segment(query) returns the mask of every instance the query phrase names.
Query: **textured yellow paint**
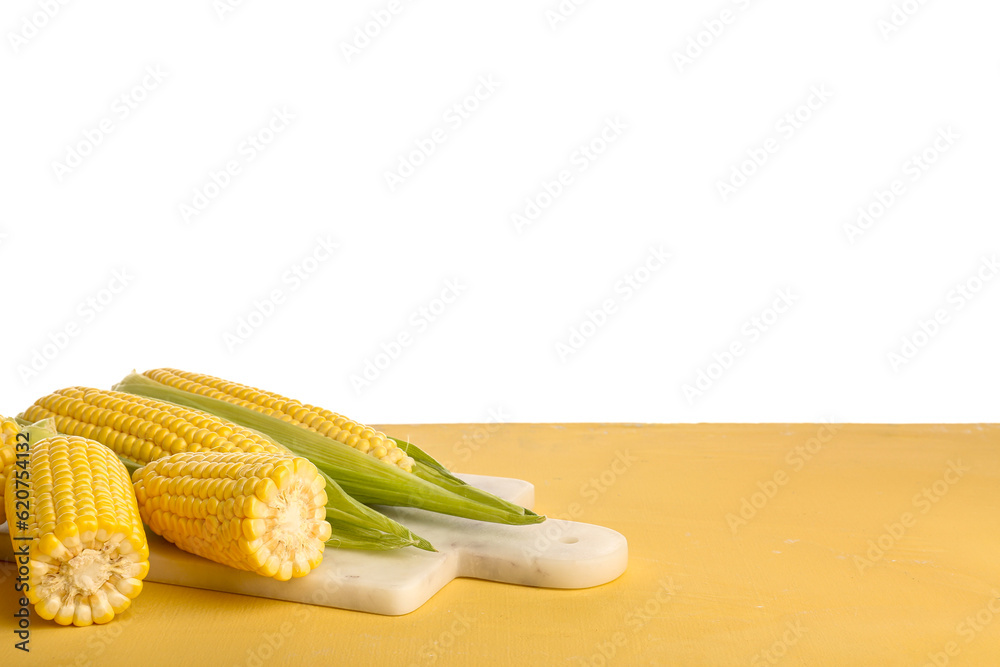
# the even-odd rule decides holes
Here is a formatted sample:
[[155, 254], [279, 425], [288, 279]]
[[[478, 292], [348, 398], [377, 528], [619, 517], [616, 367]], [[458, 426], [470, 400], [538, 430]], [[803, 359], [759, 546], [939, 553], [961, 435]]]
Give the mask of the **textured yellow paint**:
[[[405, 617], [385, 617], [150, 583], [121, 620], [105, 627], [59, 628], [33, 618], [30, 657], [13, 650], [12, 615], [17, 606], [9, 564], [0, 564], [0, 656], [6, 664], [71, 665], [160, 664], [529, 665], [925, 665], [1000, 665], [1000, 427], [993, 425], [780, 425], [590, 425], [504, 425], [486, 432], [485, 425], [432, 425], [384, 427], [389, 433], [414, 440], [458, 471], [524, 478], [535, 484], [538, 511], [607, 526], [624, 533], [630, 542], [630, 570], [613, 584], [582, 591], [542, 590], [465, 579], [452, 582], [421, 609]], [[735, 522], [744, 499], [750, 504], [745, 524]], [[881, 539], [886, 549], [866, 554]]]

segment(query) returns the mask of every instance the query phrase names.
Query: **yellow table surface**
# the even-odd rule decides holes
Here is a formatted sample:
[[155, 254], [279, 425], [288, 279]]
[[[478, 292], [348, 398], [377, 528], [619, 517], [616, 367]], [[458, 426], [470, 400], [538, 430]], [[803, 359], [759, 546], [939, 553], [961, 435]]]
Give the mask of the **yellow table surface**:
[[578, 591], [538, 589], [464, 579], [453, 581], [418, 611], [403, 617], [389, 617], [150, 583], [127, 613], [106, 626], [63, 628], [32, 617], [29, 655], [15, 650], [12, 617], [16, 607], [11, 564], [0, 564], [0, 654], [3, 665], [319, 665], [642, 665], [1000, 665], [1000, 425], [616, 425], [408, 425], [383, 428], [419, 444], [457, 471], [524, 478], [536, 484], [536, 509], [549, 515], [608, 526], [626, 535], [630, 546], [629, 571], [609, 585]]

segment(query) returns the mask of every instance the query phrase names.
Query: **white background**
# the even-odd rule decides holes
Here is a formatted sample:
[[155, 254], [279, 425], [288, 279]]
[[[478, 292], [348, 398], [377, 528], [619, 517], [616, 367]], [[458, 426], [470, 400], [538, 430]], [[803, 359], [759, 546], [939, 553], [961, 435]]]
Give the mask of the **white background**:
[[[4, 296], [0, 412], [17, 413], [43, 393], [68, 385], [109, 386], [131, 369], [172, 366], [266, 387], [374, 423], [459, 421], [996, 421], [1000, 287], [985, 263], [1000, 250], [996, 200], [1000, 61], [996, 2], [682, 2], [586, 2], [564, 17], [552, 2], [403, 2], [387, 20], [387, 3], [263, 2], [39, 2], [11, 0], [1, 13], [0, 276]], [[859, 207], [877, 208], [897, 178], [901, 193], [864, 229], [856, 227]], [[386, 176], [412, 157], [420, 166], [391, 188]], [[543, 189], [564, 169], [572, 181], [551, 200]], [[259, 303], [278, 289], [282, 298], [267, 318], [253, 314]], [[666, 265], [640, 271], [652, 248], [670, 253]], [[615, 309], [598, 327], [584, 323], [608, 298]], [[241, 170], [221, 189], [211, 183], [232, 159]], [[393, 359], [378, 356], [399, 335], [411, 336]], [[780, 315], [767, 310], [782, 289], [793, 303]], [[450, 280], [462, 287], [452, 304], [436, 302]], [[719, 183], [733, 184], [734, 169], [751, 174], [724, 198]], [[355, 381], [369, 362], [383, 366], [364, 387]], [[543, 206], [525, 225], [516, 222], [531, 200]], [[646, 279], [636, 291], [614, 286], [632, 274]], [[276, 109], [294, 119], [269, 131]], [[287, 272], [302, 267], [315, 269], [303, 283]], [[425, 327], [421, 307], [443, 311]], [[429, 157], [413, 152], [441, 137]], [[743, 348], [731, 361], [722, 353], [735, 342]], [[339, 245], [328, 257], [316, 239]], [[592, 160], [577, 151], [593, 141]]]

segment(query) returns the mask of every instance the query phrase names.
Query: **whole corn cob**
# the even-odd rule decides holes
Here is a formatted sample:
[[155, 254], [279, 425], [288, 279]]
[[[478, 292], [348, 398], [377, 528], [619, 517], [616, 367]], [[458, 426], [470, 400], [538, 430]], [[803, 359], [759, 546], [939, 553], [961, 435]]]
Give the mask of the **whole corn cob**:
[[298, 402], [280, 395], [233, 383], [211, 376], [189, 373], [172, 369], [155, 369], [144, 374], [150, 379], [178, 389], [223, 400], [282, 420], [328, 437], [384, 462], [410, 472], [415, 462], [389, 436], [325, 409]]
[[331, 529], [325, 518], [325, 480], [308, 460], [267, 453], [210, 452], [183, 452], [158, 459], [135, 471], [133, 477], [141, 517], [151, 530], [184, 550], [232, 567], [253, 572], [282, 581], [305, 575], [322, 562], [325, 541], [330, 538]]
[[[348, 494], [364, 503], [408, 506], [473, 519], [512, 524], [529, 524], [544, 521], [543, 517], [463, 482], [415, 445], [399, 441], [331, 412], [281, 396], [208, 376], [169, 369], [157, 369], [141, 374], [132, 373], [116, 386], [117, 390], [155, 398], [209, 412], [267, 435], [296, 454], [307, 458], [341, 485]], [[388, 453], [394, 449], [400, 450], [398, 455]]]
[[[70, 387], [40, 398], [18, 417], [23, 421], [31, 422], [51, 418], [60, 433], [91, 438], [112, 449], [131, 470], [174, 453], [208, 451], [258, 453], [291, 456], [289, 450], [258, 433], [210, 414], [182, 406], [126, 393], [81, 387]], [[327, 518], [334, 531], [329, 546], [375, 550], [387, 550], [411, 545], [432, 550], [431, 545], [399, 524], [350, 497], [334, 482], [327, 477]]]
[[8, 476], [5, 498], [15, 554], [27, 543], [29, 556], [29, 585], [25, 594], [41, 617], [65, 625], [85, 626], [94, 623], [106, 623], [127, 609], [142, 589], [142, 580], [148, 572], [148, 549], [132, 485], [125, 468], [112, 451], [96, 442], [80, 437], [56, 436], [31, 442], [26, 466], [17, 463]]
[[15, 454], [16, 438], [21, 429], [13, 419], [0, 416], [0, 524], [4, 523], [6, 519], [5, 515], [4, 500], [5, 486], [8, 469], [15, 461]]
[[128, 394], [83, 387], [69, 387], [40, 398], [20, 416], [30, 423], [51, 417], [59, 432], [94, 439], [111, 448], [120, 456], [140, 464], [144, 464], [171, 454], [186, 451], [222, 451], [265, 452], [282, 455], [290, 454], [287, 449], [250, 430], [207, 414], [176, 405]]

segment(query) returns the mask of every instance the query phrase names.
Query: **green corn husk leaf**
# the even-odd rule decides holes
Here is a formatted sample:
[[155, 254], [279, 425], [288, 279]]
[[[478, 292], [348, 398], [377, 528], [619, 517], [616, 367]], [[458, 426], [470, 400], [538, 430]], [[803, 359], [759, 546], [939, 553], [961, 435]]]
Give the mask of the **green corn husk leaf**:
[[29, 446], [43, 439], [59, 435], [54, 419], [50, 418], [43, 419], [33, 423], [25, 420], [18, 416], [14, 418], [15, 422], [21, 426], [21, 432], [27, 434]]
[[[326, 519], [331, 524], [332, 536], [325, 544], [331, 547], [364, 550], [390, 550], [411, 546], [430, 551], [436, 551], [430, 543], [391, 519], [351, 498], [335, 481], [325, 474], [327, 483], [325, 490], [327, 494]], [[32, 424], [19, 416], [15, 420], [29, 435], [29, 442], [35, 442], [44, 438], [58, 435], [54, 418], [48, 418]], [[131, 476], [136, 470], [142, 468], [144, 464], [118, 455]]]
[[415, 460], [414, 473], [409, 473], [395, 466], [389, 465], [344, 444], [307, 429], [239, 405], [167, 386], [142, 375], [132, 373], [116, 386], [115, 390], [171, 402], [207, 412], [262, 433], [297, 454], [308, 458], [323, 472], [329, 475], [353, 498], [365, 504], [405, 506], [472, 519], [515, 525], [535, 524], [544, 521], [545, 517], [462, 482], [431, 457], [414, 445], [403, 443], [405, 449]]
[[[387, 550], [408, 546], [412, 546], [429, 551], [436, 551], [431, 543], [380, 513], [360, 503], [347, 494], [342, 487], [327, 474], [320, 470], [327, 483], [326, 490], [328, 499], [326, 518], [333, 530], [333, 534], [326, 544], [333, 547], [373, 550]], [[343, 507], [350, 508], [351, 512], [343, 511]]]
[[[447, 489], [456, 494], [466, 498], [521, 512], [526, 516], [539, 516], [532, 511], [499, 498], [465, 482], [456, 477], [436, 460], [416, 445], [396, 438], [391, 438], [404, 451], [415, 460], [413, 473], [422, 479]], [[545, 518], [541, 517], [535, 522], [539, 522]]]
[[123, 464], [126, 468], [129, 474], [130, 480], [137, 469], [138, 470], [145, 466], [142, 464], [134, 461], [130, 459], [119, 454], [118, 457]]

